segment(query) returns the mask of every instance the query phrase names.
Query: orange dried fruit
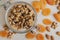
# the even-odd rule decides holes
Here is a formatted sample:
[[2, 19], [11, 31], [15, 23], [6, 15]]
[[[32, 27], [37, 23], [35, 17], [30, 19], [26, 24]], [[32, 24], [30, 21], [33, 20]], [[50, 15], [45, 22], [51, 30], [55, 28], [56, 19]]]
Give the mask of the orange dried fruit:
[[45, 32], [46, 30], [47, 29], [43, 26], [44, 25], [38, 24], [37, 28], [39, 32]]
[[40, 0], [40, 5], [41, 9], [44, 9], [45, 8], [47, 3], [46, 4], [46, 0]]
[[45, 16], [48, 16], [51, 12], [52, 11], [48, 8], [46, 8], [42, 10], [42, 14]]
[[55, 12], [54, 16], [57, 21], [60, 22], [60, 14], [56, 13]]
[[3, 37], [7, 37], [8, 36], [8, 32], [6, 31], [0, 31], [0, 36]]
[[40, 2], [38, 1], [33, 1], [32, 4], [33, 7], [35, 8], [36, 12], [40, 12]]
[[55, 4], [55, 0], [46, 0], [49, 5], [54, 5]]
[[44, 40], [44, 36], [41, 34], [37, 34], [36, 37], [37, 40]]
[[39, 1], [33, 1], [32, 4], [33, 6], [36, 10], [36, 12], [40, 12], [40, 10], [45, 8], [46, 4], [46, 0], [41, 0]]
[[33, 39], [35, 36], [36, 35], [30, 32], [29, 32], [25, 35], [27, 39]]
[[35, 8], [37, 13], [41, 11], [40, 10], [39, 8]]
[[53, 22], [49, 19], [43, 19], [43, 23], [47, 25], [53, 24], [51, 23]]

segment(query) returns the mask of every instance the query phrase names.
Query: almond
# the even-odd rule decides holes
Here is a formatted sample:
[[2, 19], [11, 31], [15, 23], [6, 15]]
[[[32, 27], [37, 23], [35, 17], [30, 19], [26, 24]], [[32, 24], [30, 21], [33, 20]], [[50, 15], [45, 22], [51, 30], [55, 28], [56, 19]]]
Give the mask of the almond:
[[58, 8], [56, 9], [60, 10], [60, 5], [56, 7]]
[[51, 40], [54, 40], [54, 38], [55, 37], [51, 36]]
[[60, 36], [60, 32], [59, 31], [55, 33], [58, 34], [56, 35]]
[[47, 34], [45, 35], [48, 40], [52, 39], [51, 38], [51, 36]]
[[47, 25], [46, 29], [49, 33], [50, 31], [50, 29]]

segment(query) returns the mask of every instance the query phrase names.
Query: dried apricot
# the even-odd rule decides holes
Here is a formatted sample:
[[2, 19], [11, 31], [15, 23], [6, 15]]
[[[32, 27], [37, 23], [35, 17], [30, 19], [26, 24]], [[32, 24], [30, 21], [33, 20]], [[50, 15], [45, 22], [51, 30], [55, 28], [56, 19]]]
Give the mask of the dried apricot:
[[51, 23], [53, 22], [49, 19], [43, 19], [43, 23], [47, 25], [53, 24]]
[[29, 32], [25, 35], [27, 39], [33, 39], [35, 36], [36, 35], [30, 32]]
[[40, 11], [40, 2], [38, 1], [33, 1], [32, 3], [33, 7], [37, 10], [35, 11], [38, 12]]
[[60, 22], [60, 14], [55, 13], [54, 16], [57, 21]]
[[42, 14], [45, 16], [48, 16], [50, 14], [51, 10], [48, 8], [46, 8], [42, 10]]
[[40, 10], [45, 8], [46, 4], [46, 0], [41, 0], [39, 1], [33, 1], [32, 4], [33, 6], [36, 10], [36, 12], [40, 12]]
[[0, 36], [3, 37], [7, 37], [8, 36], [8, 32], [6, 31], [0, 31]]
[[44, 9], [46, 6], [46, 0], [40, 0], [40, 5], [41, 9]]
[[35, 8], [37, 13], [41, 11], [40, 10], [39, 8]]
[[45, 32], [46, 30], [47, 29], [43, 26], [44, 25], [38, 24], [37, 28], [39, 32]]
[[44, 40], [44, 36], [41, 34], [37, 34], [36, 37], [37, 40]]
[[55, 4], [55, 0], [46, 0], [49, 5], [54, 5]]

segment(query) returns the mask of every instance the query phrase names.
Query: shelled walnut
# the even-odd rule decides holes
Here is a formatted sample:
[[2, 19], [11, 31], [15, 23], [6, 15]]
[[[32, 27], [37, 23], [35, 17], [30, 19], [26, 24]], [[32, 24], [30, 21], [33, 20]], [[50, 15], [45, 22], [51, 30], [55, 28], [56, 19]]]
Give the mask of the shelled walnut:
[[28, 29], [33, 26], [34, 22], [35, 15], [33, 10], [29, 5], [23, 4], [18, 4], [14, 6], [13, 6], [9, 12], [10, 13], [8, 17], [8, 20], [11, 26], [14, 28], [14, 26], [17, 30], [20, 29], [24, 29], [22, 28]]
[[56, 29], [57, 25], [56, 21], [55, 23], [54, 21], [51, 26], [51, 28]]

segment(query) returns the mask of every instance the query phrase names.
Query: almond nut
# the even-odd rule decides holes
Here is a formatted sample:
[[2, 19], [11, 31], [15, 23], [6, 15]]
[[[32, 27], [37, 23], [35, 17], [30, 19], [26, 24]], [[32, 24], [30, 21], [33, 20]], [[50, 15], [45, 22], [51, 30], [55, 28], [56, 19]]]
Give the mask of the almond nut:
[[50, 29], [47, 25], [46, 29], [49, 33], [50, 31]]
[[60, 36], [60, 32], [59, 31], [55, 33], [58, 34], [56, 35]]

